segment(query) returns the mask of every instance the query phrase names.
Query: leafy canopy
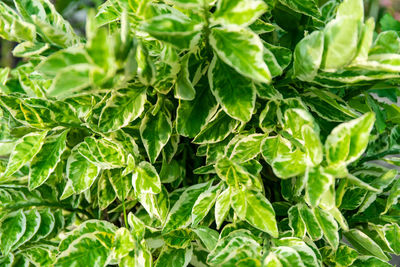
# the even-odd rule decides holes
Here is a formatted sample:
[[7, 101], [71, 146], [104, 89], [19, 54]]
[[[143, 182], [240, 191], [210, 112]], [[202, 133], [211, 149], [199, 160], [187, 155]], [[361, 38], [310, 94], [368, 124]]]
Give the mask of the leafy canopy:
[[398, 23], [387, 14], [376, 29], [373, 18], [365, 18], [362, 0], [327, 1], [322, 7], [313, 0], [164, 0], [109, 0], [87, 14], [86, 36], [80, 36], [47, 0], [14, 0], [14, 6], [0, 1], [0, 37], [18, 43], [12, 53], [21, 60], [16, 68], [0, 68], [0, 266], [7, 266], [269, 266], [387, 266], [392, 254], [400, 254], [400, 183], [395, 166], [400, 166], [400, 90], [400, 40]]

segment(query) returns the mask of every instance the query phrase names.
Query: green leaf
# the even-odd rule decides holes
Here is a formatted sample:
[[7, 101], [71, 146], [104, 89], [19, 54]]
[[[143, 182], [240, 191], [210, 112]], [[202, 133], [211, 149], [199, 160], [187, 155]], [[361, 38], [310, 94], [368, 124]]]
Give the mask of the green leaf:
[[279, 0], [282, 4], [297, 12], [316, 18], [320, 18], [321, 14], [317, 4], [314, 0], [304, 0], [306, 1], [300, 0]]
[[218, 1], [216, 10], [212, 17], [216, 22], [224, 25], [231, 24], [245, 26], [247, 26], [251, 24], [260, 16], [267, 10], [267, 5], [263, 1], [257, 0], [246, 1], [238, 0], [228, 1], [230, 0], [222, 0]]
[[266, 232], [274, 237], [278, 237], [278, 230], [275, 217], [275, 213], [272, 206], [262, 193], [244, 188], [237, 190], [233, 190], [231, 197], [231, 203], [233, 208], [240, 219], [245, 220], [255, 227], [265, 232]]
[[10, 176], [19, 170], [23, 166], [34, 158], [34, 157], [41, 149], [45, 139], [47, 132], [45, 131], [43, 132], [36, 132], [30, 133], [26, 135], [17, 141], [10, 156], [6, 169], [2, 175], [3, 178]]
[[219, 191], [217, 186], [209, 190], [204, 192], [200, 194], [194, 205], [192, 209], [192, 225], [195, 226], [199, 224], [206, 216], [214, 205], [217, 198], [217, 195]]
[[162, 267], [166, 266], [171, 267], [184, 267], [188, 266], [189, 263], [192, 255], [192, 247], [191, 247], [184, 249], [177, 249], [166, 247], [165, 246], [155, 264], [155, 267]]
[[36, 266], [46, 266], [50, 265], [54, 262], [55, 254], [55, 250], [53, 247], [47, 246], [35, 246], [24, 249], [22, 253], [25, 258], [29, 259], [30, 262]]
[[6, 216], [2, 218], [1, 222], [0, 239], [0, 249], [3, 255], [7, 255], [11, 250], [11, 249], [19, 240], [19, 239], [23, 237], [26, 229], [26, 217], [23, 211], [19, 209], [19, 211], [12, 213], [7, 214]]
[[251, 160], [256, 157], [261, 151], [261, 144], [264, 138], [264, 135], [260, 134], [253, 134], [245, 137], [238, 141], [235, 146], [230, 157], [233, 161], [241, 161], [239, 162]]
[[55, 225], [55, 217], [51, 210], [48, 208], [40, 210], [39, 211], [39, 212], [41, 219], [39, 228], [36, 233], [34, 237], [30, 240], [33, 241], [37, 241], [45, 238], [51, 234], [54, 229]]
[[105, 105], [100, 114], [98, 122], [98, 126], [100, 130], [104, 132], [108, 132], [115, 131], [126, 126], [131, 122], [140, 116], [144, 109], [144, 104], [146, 100], [146, 91], [142, 88], [129, 87], [129, 88], [112, 91], [111, 97], [107, 99]]
[[301, 216], [300, 215], [299, 206], [296, 205], [296, 206], [291, 207], [288, 211], [289, 225], [293, 232], [294, 236], [302, 238], [304, 238], [304, 237], [306, 233], [306, 226]]
[[21, 19], [17, 13], [4, 2], [0, 2], [0, 22], [1, 20], [0, 29], [0, 37], [6, 40], [20, 42], [24, 40], [29, 41], [33, 41], [36, 37], [36, 31], [34, 25], [31, 24]]
[[188, 187], [180, 196], [177, 202], [173, 206], [170, 211], [166, 220], [166, 221], [162, 231], [166, 233], [178, 228], [182, 227], [186, 227], [190, 225], [192, 209], [201, 193], [207, 190], [211, 185], [210, 181], [206, 183], [198, 184]]
[[97, 184], [97, 195], [98, 199], [99, 207], [103, 210], [109, 206], [115, 199], [116, 198], [116, 194], [110, 182], [109, 176], [110, 176], [110, 170], [106, 170], [102, 172], [102, 173]]
[[141, 25], [140, 29], [148, 33], [159, 40], [167, 42], [179, 48], [189, 48], [195, 45], [198, 41], [200, 36], [200, 32], [202, 25], [196, 23], [185, 16], [174, 16], [171, 14], [166, 14], [155, 17]]
[[60, 267], [65, 266], [82, 266], [84, 261], [85, 266], [104, 266], [108, 264], [110, 260], [111, 248], [102, 240], [112, 241], [113, 235], [107, 233], [101, 232], [97, 232], [93, 233], [84, 234], [79, 237], [71, 243], [69, 248], [58, 255], [54, 266]]
[[338, 248], [339, 242], [338, 226], [333, 216], [330, 214], [316, 207], [313, 211], [316, 218], [320, 227], [321, 228], [325, 238], [333, 249], [335, 250]]
[[269, 83], [271, 79], [271, 75], [266, 64], [263, 62], [263, 46], [258, 36], [252, 32], [244, 28], [232, 27], [228, 28], [212, 28], [210, 36], [210, 43], [218, 57], [227, 64], [241, 74], [249, 78], [260, 82]]
[[216, 200], [215, 207], [215, 219], [217, 227], [217, 229], [219, 229], [227, 216], [229, 212], [231, 206], [230, 203], [231, 196], [231, 192], [229, 188], [228, 188], [219, 194]]
[[307, 232], [311, 238], [313, 240], [317, 240], [323, 237], [323, 232], [319, 225], [319, 224], [316, 217], [312, 211], [312, 210], [308, 208], [305, 204], [299, 204], [299, 213], [303, 221], [304, 221]]
[[188, 66], [190, 55], [189, 53], [187, 54], [181, 58], [181, 67], [179, 72], [177, 78], [175, 85], [175, 89], [174, 94], [175, 98], [176, 98], [189, 101], [195, 99], [196, 91], [191, 81], [190, 80], [190, 75], [189, 71]]
[[125, 160], [125, 156], [120, 146], [116, 143], [108, 140], [104, 138], [100, 139], [97, 139], [93, 137], [86, 137], [83, 142], [78, 145], [75, 149], [86, 159], [93, 164], [100, 168], [107, 169], [117, 168], [124, 166]]
[[78, 152], [77, 149], [73, 149], [67, 161], [67, 169], [66, 173], [67, 177], [72, 183], [72, 187], [75, 193], [81, 193], [87, 190], [92, 185], [99, 173], [100, 169], [95, 165], [89, 161]]
[[128, 229], [122, 227], [117, 230], [115, 234], [115, 241], [114, 248], [115, 258], [120, 259], [128, 255], [130, 251], [134, 250], [136, 247], [135, 241]]
[[391, 249], [394, 251], [396, 255], [399, 255], [400, 253], [400, 228], [398, 224], [392, 223], [394, 224], [391, 224], [385, 225], [384, 229], [385, 237], [389, 244]]
[[324, 172], [324, 169], [321, 167], [316, 167], [318, 168], [313, 168], [308, 171], [308, 176], [306, 188], [306, 199], [309, 204], [314, 207], [318, 205], [322, 197], [329, 189], [329, 188], [334, 181], [334, 178], [330, 175]]
[[277, 255], [278, 258], [281, 262], [282, 266], [287, 267], [291, 266], [300, 267], [304, 266], [304, 265], [300, 256], [298, 252], [294, 249], [290, 247], [283, 246], [272, 248], [272, 252]]
[[252, 116], [255, 107], [256, 93], [254, 86], [250, 80], [240, 75], [237, 75], [236, 71], [220, 60], [215, 55], [209, 67], [208, 76], [211, 90], [217, 101], [221, 106], [225, 112], [233, 118], [246, 122], [250, 120]]
[[368, 144], [370, 131], [371, 131], [375, 120], [375, 117], [373, 113], [367, 113], [356, 119], [341, 124], [334, 128], [328, 137], [325, 143], [325, 152], [327, 155], [327, 163], [336, 164], [343, 162], [349, 163], [354, 161], [360, 157], [365, 150]]
[[28, 210], [24, 212], [24, 213], [26, 220], [26, 226], [25, 231], [21, 237], [19, 239], [13, 246], [12, 250], [14, 250], [30, 240], [37, 232], [39, 229], [41, 222], [41, 217], [40, 213], [36, 210]]
[[365, 234], [359, 230], [355, 229], [351, 229], [350, 231], [344, 233], [344, 234], [346, 238], [353, 246], [357, 251], [365, 255], [372, 255], [377, 257], [385, 261], [388, 261], [389, 259], [378, 245], [369, 237]]
[[238, 126], [239, 122], [232, 118], [227, 115], [224, 111], [220, 110], [201, 130], [199, 134], [194, 138], [193, 142], [197, 144], [211, 143], [215, 143], [223, 140]]
[[177, 131], [180, 135], [192, 138], [196, 136], [204, 126], [213, 116], [217, 110], [218, 105], [214, 97], [208, 87], [208, 82], [204, 79], [199, 81], [199, 85], [195, 87], [196, 91], [196, 95], [194, 99], [190, 101], [181, 100], [178, 107], [177, 112], [176, 127]]
[[357, 267], [366, 267], [370, 266], [383, 267], [391, 267], [392, 265], [377, 258], [369, 256], [361, 256], [363, 257], [359, 257], [355, 262], [353, 262], [352, 266]]
[[31, 163], [30, 171], [29, 176], [29, 189], [32, 190], [38, 187], [44, 183], [50, 176], [55, 169], [57, 165], [61, 160], [61, 156], [66, 148], [66, 138], [69, 131], [64, 131], [58, 135], [54, 135], [47, 138], [46, 139], [40, 151], [33, 159]]
[[164, 235], [163, 234], [163, 239], [166, 244], [170, 247], [179, 249], [183, 248], [187, 248], [191, 244], [192, 238], [192, 234], [191, 230], [183, 228], [179, 229], [177, 229], [170, 232]]
[[136, 168], [132, 176], [132, 184], [134, 187], [137, 194], [147, 193], [156, 194], [161, 193], [161, 185], [160, 178], [155, 168], [148, 162], [142, 160]]
[[218, 242], [219, 234], [218, 232], [212, 229], [205, 226], [199, 226], [193, 230], [197, 235], [205, 246], [209, 251], [213, 250], [216, 246], [217, 242]]
[[359, 21], [351, 17], [342, 17], [342, 18], [330, 21], [327, 25], [324, 30], [324, 45], [326, 48], [324, 52], [324, 55], [321, 66], [324, 70], [332, 72], [348, 64], [353, 60], [356, 55], [358, 42], [358, 33]]
[[389, 196], [388, 196], [385, 208], [385, 211], [382, 213], [386, 213], [390, 208], [398, 203], [398, 199], [400, 198], [400, 180], [396, 180], [398, 181], [395, 181], [389, 192]]
[[299, 79], [305, 81], [312, 81], [317, 74], [317, 73], [322, 61], [323, 52], [324, 48], [324, 36], [323, 32], [319, 31], [315, 31], [308, 35], [302, 39], [296, 46], [294, 53], [294, 75]]
[[[221, 158], [215, 166], [216, 171], [218, 175], [222, 180], [226, 181], [227, 184], [233, 188], [240, 188], [241, 185], [245, 185], [246, 187], [251, 188], [258, 190], [262, 190], [262, 185], [260, 180], [257, 174], [258, 174], [261, 169], [257, 161], [256, 170], [256, 174], [252, 172], [252, 165], [239, 164], [229, 159], [225, 158]], [[253, 162], [248, 162], [251, 164]]]
[[155, 162], [162, 149], [167, 143], [171, 135], [172, 131], [172, 126], [170, 116], [164, 112], [160, 110], [156, 115], [151, 114], [151, 112], [147, 112], [145, 116], [141, 122], [140, 129], [140, 135], [148, 156], [151, 163]]

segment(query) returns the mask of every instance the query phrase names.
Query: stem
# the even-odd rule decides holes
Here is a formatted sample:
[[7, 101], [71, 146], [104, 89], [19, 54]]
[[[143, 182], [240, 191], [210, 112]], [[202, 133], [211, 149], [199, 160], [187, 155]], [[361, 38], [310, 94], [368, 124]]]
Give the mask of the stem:
[[124, 220], [125, 228], [129, 229], [128, 228], [127, 219], [126, 210], [125, 203], [125, 199], [124, 190], [122, 190], [122, 200], [123, 212]]

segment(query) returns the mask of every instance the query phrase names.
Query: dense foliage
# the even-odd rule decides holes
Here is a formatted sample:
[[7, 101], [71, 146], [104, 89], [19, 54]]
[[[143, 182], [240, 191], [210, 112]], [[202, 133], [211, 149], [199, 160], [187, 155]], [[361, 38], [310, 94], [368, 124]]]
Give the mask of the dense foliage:
[[281, 266], [285, 267], [346, 266], [388, 266], [392, 254], [400, 254], [400, 184], [395, 165], [400, 166], [400, 90], [400, 24], [387, 14], [376, 28], [374, 18], [364, 19], [363, 0], [328, 1], [320, 7], [314, 0], [110, 0], [88, 13], [85, 38], [77, 33], [48, 0], [14, 0], [14, 6], [0, 1], [0, 38], [17, 42], [12, 55], [21, 59], [17, 67], [0, 69], [0, 153], [0, 266], [7, 266], [197, 266]]

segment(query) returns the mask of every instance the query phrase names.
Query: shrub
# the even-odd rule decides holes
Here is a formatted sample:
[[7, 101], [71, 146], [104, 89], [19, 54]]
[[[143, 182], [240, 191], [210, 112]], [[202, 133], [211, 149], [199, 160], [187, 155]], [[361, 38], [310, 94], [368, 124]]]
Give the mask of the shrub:
[[376, 33], [374, 18], [364, 19], [363, 2], [359, 0], [329, 1], [320, 7], [312, 0], [175, 0], [161, 1], [109, 0], [87, 15], [86, 37], [79, 36], [48, 0], [14, 0], [15, 7], [0, 1], [0, 37], [18, 43], [12, 54], [21, 59], [17, 67], [0, 69], [1, 138], [0, 179], [0, 266], [189, 266], [387, 266], [392, 254], [400, 254], [399, 204], [400, 184], [395, 166], [400, 166], [400, 113], [398, 102], [400, 78], [400, 42], [396, 21], [387, 14]]

